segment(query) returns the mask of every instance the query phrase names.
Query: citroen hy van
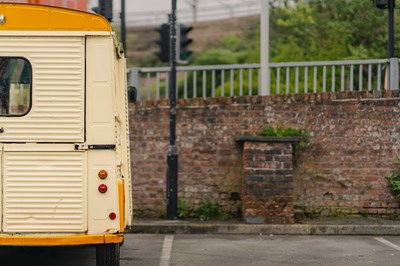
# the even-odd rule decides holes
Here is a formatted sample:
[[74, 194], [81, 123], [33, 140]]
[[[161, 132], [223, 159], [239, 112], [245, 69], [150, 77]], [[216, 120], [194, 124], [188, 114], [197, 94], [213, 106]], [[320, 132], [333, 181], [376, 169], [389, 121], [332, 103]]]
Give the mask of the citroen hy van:
[[123, 233], [126, 226], [131, 224], [131, 198], [125, 58], [123, 50], [106, 19], [96, 14], [54, 7], [22, 4], [0, 3], [0, 221], [0, 245], [25, 246], [49, 246], [96, 245], [97, 265], [119, 265], [119, 248], [123, 240]]

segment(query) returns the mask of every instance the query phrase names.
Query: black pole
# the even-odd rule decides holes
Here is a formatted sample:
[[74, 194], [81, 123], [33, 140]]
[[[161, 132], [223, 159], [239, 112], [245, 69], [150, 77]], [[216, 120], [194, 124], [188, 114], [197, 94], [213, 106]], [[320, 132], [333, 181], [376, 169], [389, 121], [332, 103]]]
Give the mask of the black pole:
[[395, 4], [395, 0], [389, 0], [388, 5], [388, 56], [389, 58], [393, 58], [394, 56], [394, 14]]
[[126, 28], [125, 13], [126, 9], [125, 4], [125, 0], [121, 0], [121, 12], [120, 16], [121, 20], [121, 40], [123, 47], [125, 51], [125, 57], [126, 55]]
[[170, 108], [170, 140], [167, 158], [167, 166], [168, 164], [167, 173], [167, 219], [172, 220], [177, 219], [177, 203], [178, 199], [177, 195], [178, 185], [178, 153], [176, 145], [176, 5], [177, 7], [176, 0], [172, 0], [172, 11], [169, 19], [170, 23], [170, 68], [169, 84], [170, 92], [169, 90]]

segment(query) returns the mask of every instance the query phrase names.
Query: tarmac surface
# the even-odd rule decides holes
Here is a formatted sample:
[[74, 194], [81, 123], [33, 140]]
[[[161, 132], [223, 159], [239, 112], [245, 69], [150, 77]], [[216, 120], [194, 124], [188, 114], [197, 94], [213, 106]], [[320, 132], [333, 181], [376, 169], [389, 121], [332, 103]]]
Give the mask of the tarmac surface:
[[400, 251], [400, 236], [357, 236], [285, 235], [256, 235], [186, 234], [165, 235], [161, 234], [128, 234], [126, 242], [122, 248], [121, 266], [127, 265], [160, 266], [322, 266], [364, 266], [368, 265], [385, 266], [399, 266]]
[[[233, 220], [225, 222], [215, 221], [185, 220], [170, 221], [164, 220], [135, 219], [134, 224], [125, 235], [125, 241], [121, 248], [121, 266], [141, 265], [146, 266], [240, 266], [244, 265], [255, 266], [321, 266], [334, 266], [338, 265], [349, 266], [381, 265], [392, 266], [400, 266], [400, 221], [360, 217], [346, 217], [344, 218], [326, 218], [315, 220], [304, 220], [292, 225], [245, 224], [241, 221]], [[60, 266], [68, 265], [91, 266], [96, 265], [95, 247], [91, 246], [80, 246], [78, 247], [0, 247], [1, 266], [51, 266], [55, 265]]]
[[130, 233], [161, 234], [263, 234], [286, 235], [384, 235], [388, 236], [392, 235], [400, 235], [400, 220], [391, 220], [379, 218], [367, 217], [337, 217], [333, 218], [324, 218], [298, 221], [296, 224], [246, 224], [238, 220], [226, 221], [228, 222], [216, 221], [184, 220], [141, 219], [134, 219], [134, 224], [125, 232]]

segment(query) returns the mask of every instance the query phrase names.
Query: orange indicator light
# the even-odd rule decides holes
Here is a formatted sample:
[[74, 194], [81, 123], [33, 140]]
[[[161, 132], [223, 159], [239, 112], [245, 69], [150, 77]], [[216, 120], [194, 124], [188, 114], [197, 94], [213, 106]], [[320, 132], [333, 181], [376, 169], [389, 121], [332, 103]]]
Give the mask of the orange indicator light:
[[100, 179], [104, 179], [107, 178], [108, 174], [106, 170], [100, 170], [98, 174], [98, 176]]

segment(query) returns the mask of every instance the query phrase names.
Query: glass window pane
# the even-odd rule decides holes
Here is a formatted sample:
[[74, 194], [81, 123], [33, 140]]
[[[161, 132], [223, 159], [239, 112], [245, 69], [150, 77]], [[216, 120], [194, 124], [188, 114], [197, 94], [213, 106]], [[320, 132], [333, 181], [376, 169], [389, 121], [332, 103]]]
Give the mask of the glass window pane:
[[31, 66], [27, 60], [22, 58], [0, 57], [0, 116], [6, 116], [11, 115], [18, 116], [25, 115], [29, 111], [31, 103], [31, 95], [32, 73]]

